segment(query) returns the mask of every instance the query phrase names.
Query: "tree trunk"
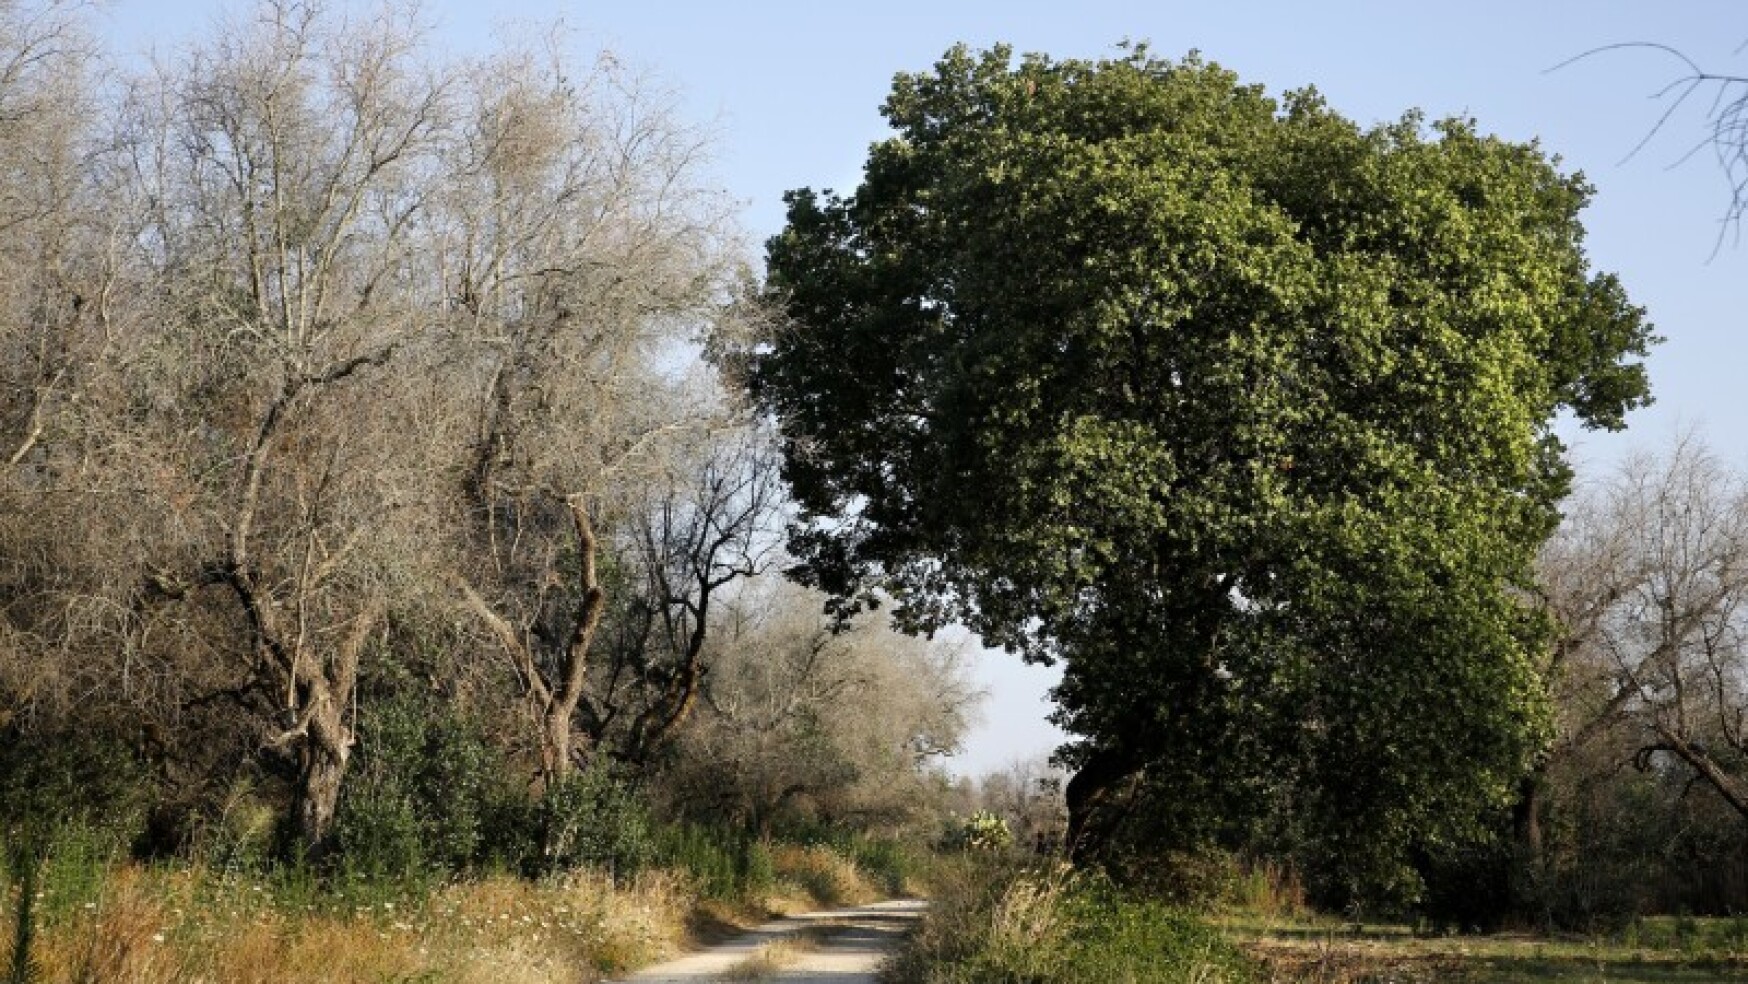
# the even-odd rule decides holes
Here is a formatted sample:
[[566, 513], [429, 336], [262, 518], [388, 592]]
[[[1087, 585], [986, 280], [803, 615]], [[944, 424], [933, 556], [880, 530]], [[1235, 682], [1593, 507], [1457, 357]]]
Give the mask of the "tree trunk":
[[1520, 781], [1517, 802], [1514, 808], [1514, 823], [1518, 842], [1523, 854], [1523, 861], [1533, 867], [1539, 865], [1543, 851], [1543, 794], [1544, 768], [1538, 767]]
[[568, 775], [571, 768], [572, 740], [572, 715], [576, 705], [572, 703], [568, 706], [554, 704], [546, 709], [542, 718], [540, 751], [541, 755], [541, 772], [543, 785], [547, 788]]
[[1552, 924], [1544, 874], [1544, 842], [1543, 823], [1546, 798], [1544, 788], [1547, 771], [1546, 763], [1537, 766], [1519, 782], [1517, 800], [1513, 808], [1513, 821], [1517, 855], [1511, 876], [1513, 901], [1525, 917], [1532, 918], [1545, 928]]
[[1065, 796], [1069, 815], [1066, 836], [1066, 845], [1071, 861], [1078, 866], [1098, 858], [1111, 839], [1121, 818], [1115, 798], [1120, 786], [1136, 777], [1138, 769], [1131, 756], [1121, 750], [1101, 749], [1092, 752], [1066, 785]]
[[352, 736], [345, 726], [338, 709], [326, 701], [311, 714], [307, 735], [301, 742], [295, 818], [300, 843], [306, 858], [320, 858], [328, 849], [337, 810], [337, 803], [348, 762]]
[[605, 610], [606, 597], [597, 577], [597, 540], [591, 517], [580, 500], [574, 496], [565, 502], [572, 518], [577, 542], [578, 563], [577, 582], [581, 590], [581, 599], [575, 615], [575, 621], [557, 678], [543, 686], [546, 696], [541, 723], [542, 786], [546, 788], [569, 775], [571, 767], [573, 720], [584, 689], [592, 642]]

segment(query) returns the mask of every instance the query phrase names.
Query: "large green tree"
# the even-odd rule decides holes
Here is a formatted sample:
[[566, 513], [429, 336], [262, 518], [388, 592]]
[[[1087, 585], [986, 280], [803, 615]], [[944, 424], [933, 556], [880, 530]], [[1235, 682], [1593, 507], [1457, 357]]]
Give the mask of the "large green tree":
[[787, 476], [803, 514], [794, 542], [807, 577], [850, 603], [884, 593], [916, 629], [961, 619], [993, 643], [1065, 666], [1058, 716], [1073, 733], [1072, 830], [1083, 852], [1144, 833], [1149, 850], [1255, 837], [1260, 825], [1288, 815], [1332, 900], [1412, 891], [1409, 858], [1457, 840], [1505, 796], [1544, 733], [1536, 666], [1547, 632], [1519, 595], [1570, 478], [1552, 422], [1565, 411], [1587, 426], [1613, 428], [1649, 396], [1640, 357], [1654, 338], [1615, 278], [1589, 271], [1577, 217], [1591, 190], [1536, 147], [1481, 135], [1468, 120], [1427, 123], [1417, 114], [1368, 130], [1340, 117], [1309, 89], [1275, 99], [1198, 57], [1170, 63], [1137, 48], [1107, 61], [1060, 61], [959, 47], [926, 73], [899, 75], [883, 111], [896, 133], [873, 146], [854, 194], [791, 192], [787, 228], [770, 242], [768, 283], [790, 317], [751, 354], [750, 386], [783, 425]]

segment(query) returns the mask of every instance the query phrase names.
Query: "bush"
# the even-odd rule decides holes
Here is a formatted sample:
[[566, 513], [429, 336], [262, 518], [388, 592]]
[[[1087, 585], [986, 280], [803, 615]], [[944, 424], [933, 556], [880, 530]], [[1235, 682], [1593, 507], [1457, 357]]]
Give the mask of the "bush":
[[503, 819], [502, 802], [526, 797], [505, 787], [506, 763], [475, 723], [447, 708], [400, 696], [386, 700], [364, 715], [359, 725], [359, 745], [341, 797], [334, 831], [340, 865], [357, 876], [394, 879], [466, 870], [501, 852], [521, 857], [521, 849], [504, 851], [503, 833], [488, 835], [488, 819]]
[[195, 856], [213, 870], [229, 875], [265, 872], [272, 858], [273, 837], [279, 818], [278, 811], [258, 797], [253, 786], [244, 779], [233, 784], [218, 813], [200, 828], [195, 839]]
[[774, 862], [770, 850], [760, 841], [742, 832], [694, 824], [674, 824], [661, 828], [655, 838], [657, 863], [685, 872], [702, 896], [713, 900], [735, 902], [753, 899], [766, 893], [774, 886], [776, 879]]
[[886, 895], [897, 896], [907, 894], [922, 867], [914, 849], [900, 841], [865, 837], [856, 837], [849, 840], [845, 847], [846, 852], [858, 869]]
[[945, 845], [952, 850], [1004, 851], [1013, 845], [1013, 835], [1005, 818], [991, 811], [981, 809], [967, 817], [950, 831]]
[[541, 864], [546, 873], [585, 866], [601, 867], [617, 878], [630, 875], [646, 866], [656, 854], [647, 810], [629, 786], [612, 775], [608, 766], [599, 762], [550, 786], [534, 809], [541, 847]]
[[141, 834], [152, 790], [147, 768], [122, 741], [98, 732], [70, 731], [0, 735], [0, 838], [51, 840], [62, 828], [79, 828], [80, 836], [102, 842], [106, 853], [124, 851]]
[[863, 876], [863, 872], [850, 857], [829, 845], [817, 844], [809, 846], [786, 845], [776, 849], [772, 854], [777, 879], [799, 888], [814, 901], [827, 906], [864, 903], [871, 900], [878, 893]]

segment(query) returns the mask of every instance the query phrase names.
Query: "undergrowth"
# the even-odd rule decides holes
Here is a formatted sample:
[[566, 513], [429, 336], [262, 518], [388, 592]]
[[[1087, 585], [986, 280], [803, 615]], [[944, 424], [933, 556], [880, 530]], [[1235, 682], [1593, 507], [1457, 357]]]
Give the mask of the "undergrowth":
[[887, 970], [885, 979], [893, 984], [1145, 984], [1247, 984], [1254, 979], [1252, 964], [1217, 932], [1180, 908], [1159, 902], [1126, 897], [1102, 881], [1060, 868], [1026, 867], [985, 854], [967, 854], [939, 871], [934, 904], [918, 931]]
[[0, 951], [5, 984], [116, 981], [149, 984], [205, 980], [241, 984], [414, 981], [436, 984], [518, 984], [559, 980], [587, 982], [660, 959], [684, 946], [702, 908], [718, 919], [754, 922], [776, 909], [819, 908], [877, 898], [891, 865], [875, 864], [871, 875], [851, 854], [825, 845], [773, 845], [709, 827], [676, 827], [653, 831], [648, 863], [629, 875], [625, 865], [592, 863], [535, 879], [517, 872], [392, 877], [347, 866], [322, 871], [298, 864], [238, 865], [232, 857], [152, 864], [126, 861], [105, 842], [65, 828], [39, 856], [10, 850], [0, 900], [0, 925], [8, 929]]

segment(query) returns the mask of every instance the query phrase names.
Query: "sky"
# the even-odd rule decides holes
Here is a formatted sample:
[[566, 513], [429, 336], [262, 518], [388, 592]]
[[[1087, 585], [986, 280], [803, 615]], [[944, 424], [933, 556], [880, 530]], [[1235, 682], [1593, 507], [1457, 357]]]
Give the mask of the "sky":
[[[1632, 416], [1625, 434], [1568, 434], [1582, 474], [1595, 474], [1629, 451], [1666, 445], [1678, 431], [1697, 429], [1721, 457], [1748, 470], [1748, 325], [1748, 245], [1719, 240], [1728, 184], [1701, 141], [1708, 92], [1695, 99], [1642, 147], [1670, 102], [1656, 97], [1685, 70], [1677, 59], [1642, 47], [1601, 52], [1554, 70], [1585, 51], [1629, 41], [1674, 46], [1710, 72], [1748, 74], [1748, 6], [1723, 0], [1661, 4], [1615, 0], [1411, 3], [1400, 0], [1075, 2], [892, 0], [877, 4], [551, 0], [429, 0], [437, 44], [464, 52], [484, 50], [505, 21], [565, 24], [581, 53], [602, 50], [661, 79], [682, 119], [712, 133], [711, 177], [739, 201], [750, 251], [782, 227], [782, 192], [799, 187], [854, 189], [869, 145], [886, 134], [878, 110], [896, 71], [927, 71], [951, 44], [1004, 44], [1061, 58], [1110, 56], [1122, 40], [1148, 41], [1157, 55], [1176, 57], [1192, 50], [1275, 92], [1315, 84], [1335, 109], [1362, 123], [1385, 122], [1416, 106], [1432, 118], [1460, 115], [1507, 139], [1536, 140], [1597, 186], [1596, 200], [1584, 216], [1594, 268], [1617, 273], [1666, 338], [1649, 360], [1657, 404]], [[971, 776], [1049, 752], [1063, 737], [1045, 722], [1052, 672], [990, 652], [978, 660], [977, 675], [991, 697], [954, 770]], [[118, 53], [165, 51], [207, 30], [220, 10], [239, 7], [238, 0], [105, 0], [98, 27]]]

